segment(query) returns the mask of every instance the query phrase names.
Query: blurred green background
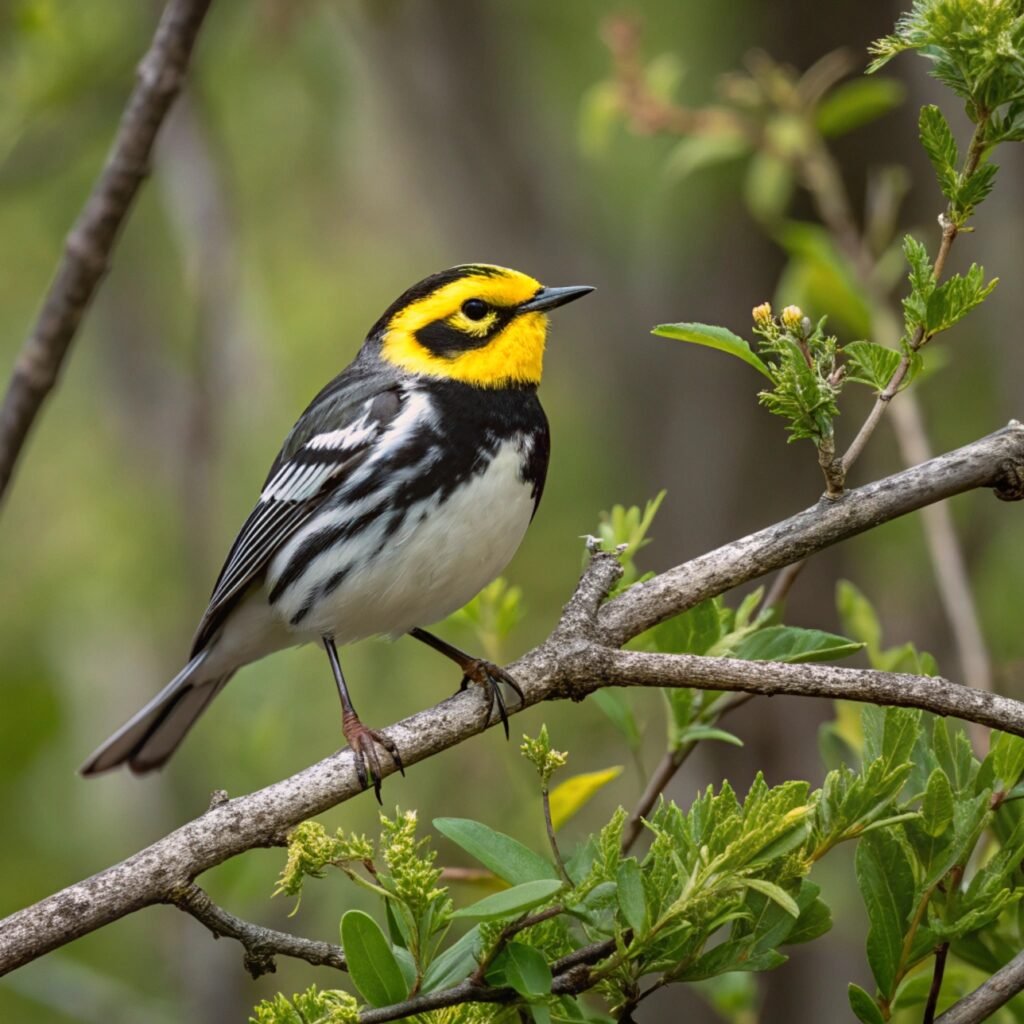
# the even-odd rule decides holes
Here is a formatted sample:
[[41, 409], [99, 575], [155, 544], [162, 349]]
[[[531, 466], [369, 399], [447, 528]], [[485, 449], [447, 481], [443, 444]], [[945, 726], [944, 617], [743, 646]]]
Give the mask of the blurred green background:
[[[665, 567], [813, 503], [822, 487], [811, 446], [786, 446], [783, 427], [755, 404], [756, 376], [739, 362], [648, 334], [654, 323], [693, 319], [747, 331], [750, 308], [772, 294], [786, 259], [741, 201], [743, 167], [729, 164], [680, 179], [665, 171], [672, 140], [638, 137], [616, 126], [597, 156], [581, 143], [581, 110], [610, 65], [599, 27], [622, 0], [253, 0], [220, 0], [204, 25], [187, 93], [163, 132], [154, 166], [54, 396], [33, 434], [0, 522], [0, 916], [104, 867], [201, 812], [215, 788], [236, 795], [270, 783], [333, 751], [342, 739], [336, 697], [320, 651], [287, 652], [244, 670], [159, 777], [81, 780], [74, 771], [95, 745], [179, 669], [212, 581], [285, 432], [314, 392], [355, 354], [366, 329], [407, 284], [457, 261], [511, 264], [551, 284], [593, 283], [598, 293], [556, 321], [542, 395], [553, 429], [553, 458], [543, 507], [507, 576], [524, 589], [528, 613], [502, 653], [510, 659], [548, 633], [580, 570], [581, 541], [603, 509], [669, 489], [644, 566]], [[32, 321], [67, 232], [99, 170], [159, 6], [118, 0], [0, 0], [0, 367], [10, 366]], [[2, 1022], [239, 1022], [259, 997], [334, 980], [330, 971], [282, 959], [277, 974], [252, 983], [237, 948], [172, 908], [153, 908], [86, 938], [0, 981]], [[954, 254], [955, 268], [975, 259], [1004, 283], [946, 344], [950, 364], [919, 389], [935, 449], [962, 444], [1023, 413], [1021, 156], [1008, 151], [992, 198]], [[674, 52], [686, 73], [679, 94], [692, 104], [711, 100], [717, 79], [757, 47], [800, 69], [840, 45], [862, 62], [866, 43], [891, 29], [899, 4], [794, 2], [647, 0], [627, 8], [643, 17], [649, 53]], [[791, 622], [837, 630], [832, 593], [837, 577], [851, 578], [879, 605], [891, 642], [914, 639], [954, 678], [960, 673], [917, 520], [905, 520], [816, 559], [793, 592]], [[539, 843], [543, 833], [532, 770], [494, 730], [385, 783], [385, 802], [433, 816], [472, 816]], [[1024, 692], [1024, 534], [1018, 510], [976, 494], [953, 503], [1000, 691]], [[865, 982], [864, 917], [849, 868], [840, 858], [819, 872], [837, 927], [774, 974], [759, 978], [762, 1021], [822, 1021], [844, 1013], [847, 981]], [[829, 705], [755, 701], [729, 720], [746, 748], [706, 743], [671, 787], [677, 800], [726, 775], [742, 790], [760, 766], [771, 781], [823, 775], [815, 735]], [[837, 150], [858, 203], [869, 167], [905, 163], [913, 184], [900, 221], [934, 242], [939, 197], [916, 141], [916, 108], [949, 99], [909, 57], [892, 68], [908, 87], [905, 106], [841, 141]], [[409, 641], [362, 643], [342, 655], [364, 721], [381, 725], [438, 701], [458, 684], [449, 664]], [[216, 899], [239, 916], [335, 941], [339, 913], [362, 898], [336, 878], [310, 887], [299, 911], [270, 897], [282, 852], [253, 851], [202, 878]], [[628, 769], [568, 831], [595, 827], [616, 803], [633, 804], [644, 781], [608, 720], [590, 703], [536, 708], [513, 722], [513, 737], [546, 721], [577, 772], [622, 763]], [[641, 1012], [638, 1021], [718, 1020], [695, 993], [674, 988]], [[899, 452], [886, 424], [857, 468], [854, 483], [900, 467]], [[649, 770], [664, 743], [658, 695], [637, 696]], [[374, 831], [376, 806], [368, 794], [325, 817], [327, 824]], [[841, 442], [868, 410], [866, 393], [844, 404]], [[472, 647], [472, 634], [449, 627], [446, 636]]]

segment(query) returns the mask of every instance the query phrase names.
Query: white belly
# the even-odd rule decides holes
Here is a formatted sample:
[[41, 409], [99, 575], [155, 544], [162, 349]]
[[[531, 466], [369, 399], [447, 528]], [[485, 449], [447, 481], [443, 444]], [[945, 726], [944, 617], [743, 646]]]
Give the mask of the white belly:
[[[463, 605], [505, 569], [522, 540], [535, 508], [531, 485], [520, 479], [521, 456], [518, 443], [508, 442], [501, 447], [482, 474], [471, 477], [449, 496], [440, 511], [436, 496], [413, 505], [399, 528], [373, 556], [384, 535], [384, 516], [358, 536], [322, 553], [311, 567], [310, 577], [326, 579], [350, 563], [355, 565], [336, 589], [318, 601], [293, 632], [297, 644], [331, 633], [340, 644], [378, 634], [398, 636], [415, 626], [438, 621]], [[308, 589], [298, 586], [278, 600], [275, 611], [287, 623], [300, 609]]]

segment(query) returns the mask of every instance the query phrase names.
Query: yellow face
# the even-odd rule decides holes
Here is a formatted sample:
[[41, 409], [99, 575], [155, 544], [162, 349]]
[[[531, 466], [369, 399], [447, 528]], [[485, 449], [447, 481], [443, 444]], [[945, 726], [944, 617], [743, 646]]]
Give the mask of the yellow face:
[[548, 321], [544, 311], [521, 309], [543, 292], [541, 284], [533, 278], [510, 269], [487, 265], [465, 265], [437, 274], [409, 290], [391, 307], [378, 324], [381, 340], [380, 357], [410, 372], [447, 378], [487, 388], [540, 384]]

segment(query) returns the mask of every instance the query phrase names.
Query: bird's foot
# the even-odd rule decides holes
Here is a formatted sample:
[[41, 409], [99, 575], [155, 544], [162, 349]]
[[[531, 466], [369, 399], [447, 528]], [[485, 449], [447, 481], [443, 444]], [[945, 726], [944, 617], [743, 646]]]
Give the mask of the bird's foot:
[[459, 691], [466, 689], [471, 682], [484, 688], [487, 696], [487, 719], [489, 723], [496, 702], [506, 738], [510, 736], [507, 710], [501, 688], [503, 684], [508, 686], [517, 696], [521, 705], [526, 704], [523, 692], [513, 677], [502, 668], [489, 661], [469, 658], [461, 666], [464, 673]]
[[377, 752], [377, 746], [385, 749], [400, 773], [404, 776], [404, 766], [396, 744], [380, 731], [365, 727], [355, 712], [343, 714], [343, 732], [347, 741], [355, 756], [355, 765], [359, 781], [365, 790], [372, 784], [378, 803], [382, 804], [381, 795], [381, 786], [383, 774]]

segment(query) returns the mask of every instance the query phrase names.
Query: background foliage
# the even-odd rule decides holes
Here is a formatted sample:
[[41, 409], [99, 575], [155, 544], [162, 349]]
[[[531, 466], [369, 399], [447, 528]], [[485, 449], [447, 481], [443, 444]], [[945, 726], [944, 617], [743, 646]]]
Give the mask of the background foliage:
[[[315, 390], [353, 355], [366, 328], [400, 289], [431, 270], [471, 258], [515, 265], [551, 283], [596, 283], [599, 293], [556, 327], [543, 393], [556, 442], [546, 503], [508, 577], [523, 589], [527, 614], [496, 653], [508, 657], [546, 634], [579, 569], [579, 534], [595, 530], [597, 510], [669, 490], [640, 566], [665, 566], [812, 502], [821, 490], [819, 469], [752, 400], [761, 379], [736, 362], [647, 334], [651, 325], [675, 321], [720, 323], [747, 335], [749, 309], [767, 297], [823, 314], [845, 342], [868, 333], [865, 308], [814, 235], [777, 220], [791, 199], [806, 217], [806, 200], [771, 162], [737, 151], [713, 171], [669, 137], [636, 138], [614, 119], [593, 116], [610, 61], [599, 27], [618, 4], [401, 0], [387, 3], [217, 4], [204, 31], [187, 104], [178, 112], [56, 400], [37, 431], [4, 515], [0, 565], [4, 843], [0, 844], [0, 913], [15, 909], [122, 856], [200, 810], [215, 787], [241, 793], [298, 768], [339, 743], [334, 696], [316, 652], [293, 651], [246, 670], [159, 779], [81, 782], [72, 773], [97, 740], [177, 669], [213, 576], [282, 435]], [[66, 231], [98, 167], [155, 16], [150, 5], [14, 0], [0, 7], [0, 62], [9, 96], [0, 112], [0, 351], [10, 361], [31, 319]], [[0, 983], [0, 1018], [42, 1021], [150, 1021], [242, 1019], [258, 997], [306, 987], [311, 969], [281, 961], [278, 975], [252, 984], [233, 945], [212, 942], [193, 920], [158, 908], [85, 939]], [[810, 3], [709, 5], [647, 0], [641, 7], [657, 80], [699, 105], [755, 46], [802, 70], [836, 45], [850, 46], [857, 73], [868, 42], [891, 31], [899, 5], [834, 4], [825, 20]], [[1019, 414], [1021, 292], [1009, 278], [1022, 261], [1020, 190], [1008, 186], [980, 214], [950, 261], [962, 273], [974, 261], [1004, 276], [1004, 287], [944, 343], [948, 363], [921, 394], [935, 447], [951, 446]], [[833, 612], [836, 576], [849, 578], [878, 605], [890, 648], [913, 638], [954, 678], [958, 672], [916, 522], [906, 521], [815, 560], [790, 600], [789, 620], [862, 638]], [[388, 783], [391, 799], [428, 817], [478, 818], [543, 843], [532, 769], [493, 732]], [[847, 980], [873, 986], [862, 951], [869, 923], [840, 852], [815, 874], [836, 921], [828, 940], [794, 950], [785, 974], [760, 977], [760, 1019], [820, 1020], [844, 1002]], [[787, 778], [824, 779], [814, 733], [831, 708], [778, 702], [736, 712], [728, 724], [747, 744], [703, 743], [672, 788], [681, 806], [725, 776], [746, 793], [759, 766], [772, 786]], [[1000, 689], [1019, 697], [1024, 675], [1018, 596], [1024, 552], [1012, 520], [979, 495], [955, 503]], [[941, 201], [917, 137], [917, 109], [946, 95], [909, 59], [885, 71], [906, 86], [907, 103], [836, 141], [852, 192], [871, 207], [865, 173], [905, 164], [914, 183], [898, 223], [928, 239]], [[410, 645], [362, 644], [345, 662], [366, 721], [379, 724], [433, 701], [456, 685], [445, 664]], [[291, 904], [266, 901], [280, 867], [279, 853], [255, 852], [204, 878], [214, 897], [243, 916], [280, 925]], [[542, 713], [578, 771], [605, 769], [623, 754], [618, 731], [591, 701]], [[333, 939], [340, 904], [371, 909], [373, 900], [332, 879], [311, 889], [289, 927]], [[566, 830], [577, 838], [637, 796], [644, 775], [630, 764]], [[649, 768], [662, 744], [660, 696], [639, 697], [635, 759]], [[863, 480], [899, 465], [893, 437], [884, 426], [854, 476]], [[375, 808], [367, 797], [324, 819], [354, 834], [379, 831]], [[671, 998], [696, 1021], [721, 1019], [697, 993], [677, 988]], [[1020, 154], [1000, 152], [1003, 180], [1020, 180]], [[826, 126], [850, 127], [850, 101], [827, 110]], [[439, 863], [467, 863], [455, 845], [438, 839]], [[951, 131], [965, 149], [968, 124], [950, 112]], [[447, 634], [471, 643], [472, 621]], [[537, 710], [520, 727], [536, 733]]]

